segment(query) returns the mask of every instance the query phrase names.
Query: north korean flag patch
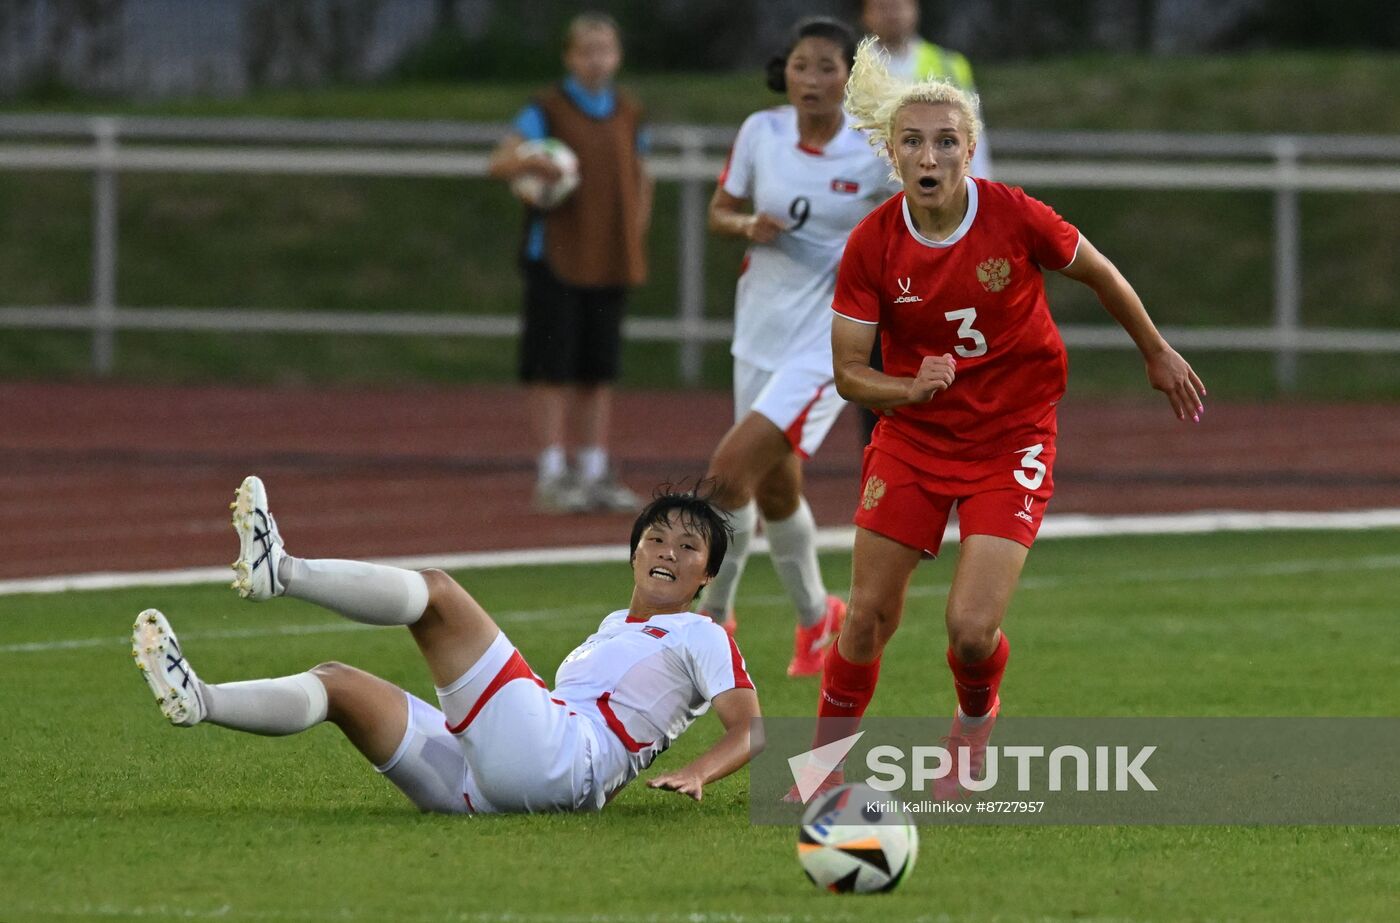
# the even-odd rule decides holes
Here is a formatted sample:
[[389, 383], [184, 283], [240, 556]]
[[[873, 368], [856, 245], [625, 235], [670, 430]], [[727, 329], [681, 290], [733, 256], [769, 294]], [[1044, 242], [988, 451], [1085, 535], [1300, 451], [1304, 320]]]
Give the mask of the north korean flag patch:
[[642, 632], [658, 639], [663, 638], [668, 634], [669, 630], [653, 626], [648, 626], [641, 629]]
[[831, 190], [838, 193], [853, 194], [857, 194], [860, 188], [859, 183], [854, 181], [837, 178], [832, 180], [830, 186]]

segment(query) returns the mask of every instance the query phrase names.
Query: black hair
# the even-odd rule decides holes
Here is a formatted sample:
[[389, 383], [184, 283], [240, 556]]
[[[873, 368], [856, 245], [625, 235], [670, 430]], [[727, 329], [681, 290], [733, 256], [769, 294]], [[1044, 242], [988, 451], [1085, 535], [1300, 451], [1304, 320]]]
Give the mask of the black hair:
[[786, 92], [785, 72], [787, 60], [798, 43], [803, 39], [810, 37], [822, 38], [833, 42], [841, 48], [849, 70], [854, 64], [856, 48], [856, 39], [852, 30], [839, 20], [828, 17], [810, 17], [800, 20], [795, 26], [784, 51], [770, 59], [766, 66], [766, 86], [775, 92]]
[[630, 559], [634, 559], [643, 532], [650, 526], [668, 523], [674, 514], [686, 528], [692, 529], [704, 536], [708, 549], [706, 572], [711, 577], [717, 575], [726, 553], [732, 531], [726, 515], [709, 502], [708, 496], [713, 487], [713, 481], [701, 481], [694, 489], [686, 491], [668, 484], [658, 487], [651, 502], [642, 510], [633, 525], [630, 540]]

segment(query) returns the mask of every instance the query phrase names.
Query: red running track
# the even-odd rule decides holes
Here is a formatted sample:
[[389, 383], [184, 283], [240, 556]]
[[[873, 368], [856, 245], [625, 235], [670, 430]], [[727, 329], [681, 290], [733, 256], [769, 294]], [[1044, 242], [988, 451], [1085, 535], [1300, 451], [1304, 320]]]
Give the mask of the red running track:
[[[623, 542], [630, 524], [629, 515], [547, 516], [529, 510], [533, 453], [518, 389], [318, 390], [147, 387], [137, 385], [0, 383], [0, 491], [0, 578], [215, 565], [233, 560], [236, 550], [226, 506], [243, 475], [262, 475], [291, 551], [307, 555], [361, 557]], [[1332, 510], [1400, 506], [1400, 407], [1387, 405], [1209, 404], [1201, 425], [1182, 425], [1161, 402], [1089, 402], [1069, 398], [1062, 407], [1054, 512], [1139, 513], [1210, 509]], [[730, 421], [730, 397], [716, 392], [623, 392], [615, 412], [615, 462], [626, 482], [643, 492], [663, 481], [697, 477]], [[854, 413], [847, 411], [807, 469], [808, 495], [821, 525], [846, 523], [856, 500], [859, 458]]]

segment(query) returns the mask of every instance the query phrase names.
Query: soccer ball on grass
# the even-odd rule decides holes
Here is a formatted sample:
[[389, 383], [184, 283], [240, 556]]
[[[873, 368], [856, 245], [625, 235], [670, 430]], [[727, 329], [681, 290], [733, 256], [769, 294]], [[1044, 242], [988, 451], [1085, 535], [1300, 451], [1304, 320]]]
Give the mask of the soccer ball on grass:
[[886, 812], [875, 806], [890, 798], [861, 783], [849, 783], [824, 792], [809, 806], [802, 819], [797, 846], [798, 859], [809, 879], [817, 886], [836, 893], [870, 893], [891, 891], [912, 871], [918, 851], [918, 831], [904, 812]]

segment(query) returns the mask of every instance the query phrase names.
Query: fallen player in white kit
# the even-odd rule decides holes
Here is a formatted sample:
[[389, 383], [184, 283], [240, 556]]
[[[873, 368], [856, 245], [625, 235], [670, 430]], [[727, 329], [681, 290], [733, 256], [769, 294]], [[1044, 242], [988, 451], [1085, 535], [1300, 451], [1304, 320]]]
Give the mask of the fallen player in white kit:
[[648, 785], [701, 799], [705, 784], [735, 772], [750, 760], [750, 720], [760, 716], [758, 698], [736, 645], [719, 625], [688, 608], [718, 570], [728, 544], [727, 524], [709, 503], [692, 493], [663, 493], [643, 510], [631, 532], [633, 590], [629, 608], [612, 613], [559, 667], [552, 693], [478, 603], [446, 573], [434, 569], [421, 572], [353, 561], [297, 559], [286, 553], [260, 479], [249, 476], [238, 489], [232, 517], [241, 542], [234, 587], [256, 602], [284, 595], [316, 603], [360, 623], [408, 626], [433, 676], [441, 711], [389, 682], [353, 667], [331, 661], [295, 676], [211, 685], [198, 679], [163, 614], [151, 608], [140, 614], [133, 631], [133, 654], [166, 717], [178, 727], [207, 723], [263, 735], [288, 735], [330, 720], [370, 762], [423, 811], [483, 813], [599, 810], [712, 705], [726, 730], [721, 738], [691, 764], [653, 777]]

